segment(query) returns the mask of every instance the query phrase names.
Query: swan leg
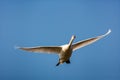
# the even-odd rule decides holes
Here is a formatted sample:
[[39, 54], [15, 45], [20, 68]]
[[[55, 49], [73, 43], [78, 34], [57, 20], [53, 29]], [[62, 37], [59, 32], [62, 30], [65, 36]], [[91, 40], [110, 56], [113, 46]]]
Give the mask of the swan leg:
[[57, 66], [59, 66], [60, 62], [60, 58], [59, 61], [56, 65]]
[[68, 64], [70, 64], [70, 60], [69, 59], [65, 62]]
[[59, 66], [60, 62], [59, 62], [55, 65], [58, 66]]

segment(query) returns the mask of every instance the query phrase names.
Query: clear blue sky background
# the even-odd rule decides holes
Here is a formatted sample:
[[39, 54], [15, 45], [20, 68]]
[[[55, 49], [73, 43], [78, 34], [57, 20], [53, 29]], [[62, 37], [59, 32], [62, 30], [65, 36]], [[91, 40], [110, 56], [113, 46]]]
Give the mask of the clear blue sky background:
[[[72, 0], [74, 1], [68, 0], [12, 0], [0, 0], [0, 80], [120, 80], [120, 23], [120, 0]], [[62, 45], [68, 43], [72, 34], [76, 35], [77, 37], [74, 42], [88, 38], [97, 36], [106, 33], [108, 29], [113, 30], [111, 34], [95, 43], [86, 47], [80, 49], [74, 52], [71, 58], [71, 65], [64, 64], [57, 67], [55, 66], [58, 60], [58, 56], [53, 54], [52, 55], [46, 54], [39, 54], [22, 51], [14, 48], [16, 46], [22, 46], [29, 47], [33, 46]]]

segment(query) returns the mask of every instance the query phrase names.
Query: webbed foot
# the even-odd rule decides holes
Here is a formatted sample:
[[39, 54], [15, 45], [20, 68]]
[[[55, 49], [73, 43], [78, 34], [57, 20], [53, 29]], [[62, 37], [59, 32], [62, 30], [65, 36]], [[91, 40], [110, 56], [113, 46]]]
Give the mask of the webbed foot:
[[67, 60], [66, 63], [69, 64], [70, 64], [70, 60]]

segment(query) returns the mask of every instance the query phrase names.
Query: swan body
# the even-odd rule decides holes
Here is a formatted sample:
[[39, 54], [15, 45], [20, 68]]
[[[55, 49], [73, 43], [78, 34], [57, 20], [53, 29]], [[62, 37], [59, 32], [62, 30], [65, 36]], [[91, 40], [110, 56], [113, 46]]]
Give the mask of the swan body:
[[78, 49], [88, 45], [94, 42], [95, 42], [100, 39], [104, 37], [110, 33], [111, 32], [110, 28], [107, 33], [103, 35], [91, 38], [89, 38], [85, 40], [80, 41], [76, 43], [73, 43], [73, 42], [76, 37], [76, 36], [73, 35], [71, 38], [69, 43], [65, 45], [59, 46], [47, 46], [43, 47], [45, 46], [31, 47], [19, 47], [19, 49], [32, 52], [40, 52], [51, 53], [55, 53], [59, 55], [59, 60], [57, 64], [55, 65], [58, 66], [59, 64], [63, 64], [65, 61], [68, 65], [70, 62], [70, 58], [72, 54], [72, 52]]

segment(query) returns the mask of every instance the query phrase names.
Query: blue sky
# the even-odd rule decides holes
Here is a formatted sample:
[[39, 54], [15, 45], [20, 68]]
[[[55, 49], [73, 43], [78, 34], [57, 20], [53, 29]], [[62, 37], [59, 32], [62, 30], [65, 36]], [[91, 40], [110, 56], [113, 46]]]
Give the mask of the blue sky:
[[[5, 0], [1, 0], [0, 3], [0, 60], [0, 80], [28, 80], [26, 79], [33, 80], [120, 80], [120, 43], [119, 45], [120, 38], [119, 33], [120, 35], [120, 1], [118, 0], [72, 0], [60, 0], [62, 1], [54, 0], [11, 0], [9, 1]], [[76, 35], [76, 38], [74, 42], [88, 38], [97, 36], [105, 33], [109, 29], [113, 30], [111, 34], [95, 43], [86, 47], [80, 49], [74, 52], [71, 58], [71, 65], [64, 64], [57, 67], [55, 66], [58, 60], [58, 56], [53, 54], [49, 55], [50, 54], [39, 54], [22, 51], [14, 48], [16, 46], [22, 46], [29, 47], [33, 46], [62, 45], [68, 43], [72, 35]]]

